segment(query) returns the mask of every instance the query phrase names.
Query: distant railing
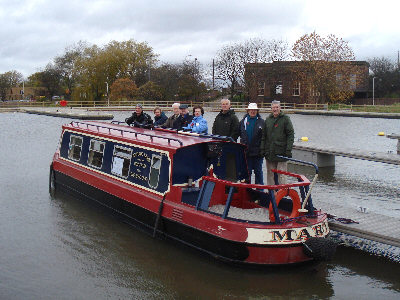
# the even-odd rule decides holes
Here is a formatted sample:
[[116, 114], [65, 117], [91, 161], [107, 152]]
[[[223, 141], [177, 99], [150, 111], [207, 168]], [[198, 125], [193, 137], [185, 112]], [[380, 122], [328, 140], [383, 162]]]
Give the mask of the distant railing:
[[[91, 110], [119, 110], [130, 111], [139, 103], [144, 106], [145, 110], [151, 110], [158, 106], [167, 111], [172, 111], [171, 105], [176, 101], [141, 101], [137, 100], [131, 101], [120, 101], [112, 102], [109, 106], [107, 101], [100, 101], [96, 102], [90, 101], [82, 101], [67, 101], [67, 107], [72, 108], [81, 108]], [[295, 103], [281, 102], [281, 106], [283, 110], [338, 110], [368, 112], [390, 112], [395, 113], [400, 112], [400, 105], [362, 105], [342, 104], [340, 103], [331, 105], [315, 103]], [[43, 107], [61, 107], [59, 101], [55, 102], [45, 101], [9, 101], [1, 102], [0, 100], [0, 109], [4, 108]], [[190, 108], [199, 105], [209, 111], [220, 111], [220, 101], [180, 101], [181, 104], [187, 104]], [[247, 102], [232, 102], [231, 103], [233, 109], [240, 111], [245, 111], [248, 105]], [[262, 112], [270, 111], [271, 102], [257, 102], [258, 106]]]
[[[101, 110], [130, 110], [138, 104], [142, 104], [146, 110], [153, 109], [158, 106], [166, 110], [171, 110], [171, 105], [177, 101], [122, 101], [111, 102], [109, 106], [107, 101], [96, 102], [90, 101], [79, 101], [67, 101], [67, 107]], [[4, 102], [0, 102], [0, 108], [40, 107], [60, 107], [59, 102], [41, 101], [6, 101]], [[294, 109], [317, 110], [327, 110], [327, 104], [309, 104], [305, 103], [301, 104], [281, 102], [282, 109]], [[219, 111], [221, 108], [219, 101], [178, 101], [182, 104], [187, 104], [190, 108], [199, 105], [210, 111]], [[232, 108], [239, 110], [246, 110], [248, 103], [246, 102], [231, 102]], [[272, 102], [259, 102], [258, 106], [262, 111], [269, 110]]]

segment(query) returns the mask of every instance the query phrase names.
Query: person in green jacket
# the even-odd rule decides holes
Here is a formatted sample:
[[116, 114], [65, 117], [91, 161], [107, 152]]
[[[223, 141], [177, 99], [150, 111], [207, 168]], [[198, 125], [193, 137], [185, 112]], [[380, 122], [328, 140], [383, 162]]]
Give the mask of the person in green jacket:
[[216, 117], [213, 124], [212, 129], [212, 135], [218, 135], [232, 137], [235, 142], [239, 136], [239, 122], [238, 118], [235, 114], [234, 110], [230, 109], [231, 104], [229, 99], [221, 99], [221, 111]]
[[[271, 104], [272, 113], [266, 118], [263, 130], [260, 150], [262, 155], [266, 158], [267, 178], [267, 185], [275, 185], [274, 174], [271, 170], [276, 169], [287, 171], [287, 160], [278, 157], [275, 155], [279, 155], [287, 157], [292, 157], [292, 149], [294, 141], [294, 131], [292, 123], [289, 117], [281, 111], [280, 101], [274, 100]], [[284, 175], [279, 175], [278, 178], [279, 184], [284, 184], [286, 181]]]

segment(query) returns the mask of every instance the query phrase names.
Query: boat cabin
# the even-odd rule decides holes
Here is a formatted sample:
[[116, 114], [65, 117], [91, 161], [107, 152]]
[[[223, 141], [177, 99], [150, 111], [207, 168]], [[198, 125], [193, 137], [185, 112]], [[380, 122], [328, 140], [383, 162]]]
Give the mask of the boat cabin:
[[[273, 222], [279, 223], [281, 220], [273, 191], [283, 186], [258, 186], [246, 183], [249, 179], [244, 145], [236, 143], [225, 137], [178, 132], [170, 130], [156, 130], [128, 127], [117, 122], [108, 123], [98, 122], [83, 122], [73, 121], [69, 124], [64, 125], [60, 143], [59, 154], [61, 159], [98, 176], [105, 177], [112, 182], [117, 182], [124, 185], [139, 189], [143, 195], [165, 197], [169, 201], [174, 202], [226, 218], [231, 218], [248, 222], [270, 222], [268, 212], [264, 207], [270, 207], [270, 213], [274, 214]], [[310, 183], [304, 176], [286, 172], [286, 175], [294, 177], [297, 182], [284, 186], [288, 188], [299, 187], [303, 199]], [[262, 216], [255, 217], [251, 215], [242, 214], [252, 209], [258, 209], [263, 207]], [[290, 201], [285, 204], [283, 200], [280, 206], [289, 211], [294, 209]], [[239, 209], [239, 214], [235, 216], [235, 209]]]

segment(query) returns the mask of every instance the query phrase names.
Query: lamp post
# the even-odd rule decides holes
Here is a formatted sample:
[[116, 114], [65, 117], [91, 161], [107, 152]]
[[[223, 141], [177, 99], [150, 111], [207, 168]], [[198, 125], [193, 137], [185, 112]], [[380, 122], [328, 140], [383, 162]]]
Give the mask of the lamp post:
[[372, 98], [373, 102], [373, 107], [374, 105], [375, 93], [374, 89], [375, 91], [375, 82], [374, 84], [375, 80], [376, 77], [374, 75], [373, 80], [373, 100]]
[[109, 106], [109, 102], [108, 87], [108, 82], [104, 82], [106, 83], [106, 87], [107, 101], [108, 106]]
[[152, 56], [150, 56], [146, 58], [146, 62], [148, 66], [147, 65], [148, 69], [148, 81], [151, 81], [151, 60]]

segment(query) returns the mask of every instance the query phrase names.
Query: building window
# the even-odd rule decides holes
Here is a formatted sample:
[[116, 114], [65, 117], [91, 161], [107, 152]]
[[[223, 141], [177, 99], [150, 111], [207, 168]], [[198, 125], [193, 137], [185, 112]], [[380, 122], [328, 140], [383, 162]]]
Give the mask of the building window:
[[292, 95], [295, 96], [300, 96], [300, 82], [294, 82], [293, 88], [293, 92]]
[[342, 89], [343, 87], [342, 75], [341, 73], [337, 73], [336, 76], [336, 83], [339, 88]]
[[105, 143], [98, 140], [91, 140], [90, 143], [89, 154], [88, 161], [88, 165], [92, 166], [99, 169], [102, 167], [103, 157], [104, 153]]
[[114, 148], [112, 166], [111, 173], [118, 176], [126, 178], [129, 176], [132, 154], [132, 149], [126, 148], [119, 146], [115, 146]]
[[313, 97], [318, 97], [320, 96], [320, 92], [313, 86], [311, 86], [310, 89], [310, 95]]
[[259, 82], [258, 83], [258, 96], [264, 96], [265, 94], [265, 82], [263, 81]]
[[350, 90], [356, 90], [357, 86], [357, 78], [356, 74], [351, 74], [350, 77]]
[[149, 176], [149, 180], [148, 182], [149, 186], [155, 189], [157, 188], [159, 182], [159, 178], [161, 165], [162, 157], [159, 155], [152, 154], [152, 158], [150, 172]]
[[77, 161], [79, 161], [81, 156], [82, 144], [83, 138], [78, 136], [72, 135], [70, 137], [69, 149], [68, 154], [68, 158]]

